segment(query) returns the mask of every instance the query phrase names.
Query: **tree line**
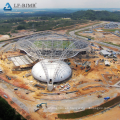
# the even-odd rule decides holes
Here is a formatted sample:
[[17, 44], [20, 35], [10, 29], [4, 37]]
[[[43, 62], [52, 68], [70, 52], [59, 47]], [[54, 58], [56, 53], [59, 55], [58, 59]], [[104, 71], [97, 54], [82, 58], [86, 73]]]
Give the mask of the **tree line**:
[[109, 21], [113, 21], [120, 22], [120, 12], [116, 12], [102, 11], [98, 11], [89, 10], [85, 11], [78, 11], [71, 14], [71, 18], [75, 20], [80, 19], [94, 20]]
[[10, 106], [6, 100], [4, 100], [1, 96], [0, 98], [0, 120], [26, 120], [26, 119], [22, 117], [19, 113], [16, 113], [15, 109]]
[[73, 20], [79, 20], [83, 19], [88, 20], [97, 20], [112, 21], [118, 21], [119, 23], [120, 19], [120, 13], [119, 11], [113, 12], [105, 11], [101, 11], [87, 10], [86, 11], [81, 10], [76, 12], [71, 13], [64, 11], [65, 12], [61, 11], [63, 12], [57, 11], [58, 12], [48, 11], [39, 11], [32, 13], [24, 14], [23, 12], [19, 14], [0, 14], [1, 18], [3, 18], [8, 19], [4, 21], [4, 23], [19, 22], [24, 21], [24, 19], [29, 19], [27, 20], [31, 19], [38, 20], [36, 19], [45, 20], [57, 20], [61, 18], [65, 18], [68, 17], [72, 19]]
[[[0, 34], [8, 34], [9, 32], [14, 33], [18, 32], [17, 31], [17, 30], [28, 29], [33, 29], [35, 30], [33, 31], [55, 30], [53, 29], [63, 28], [77, 24], [79, 24], [87, 22], [88, 20], [92, 20], [92, 21], [96, 20], [105, 21], [111, 21], [120, 22], [120, 13], [119, 11], [115, 12], [103, 11], [99, 11], [89, 10], [85, 11], [81, 10], [82, 11], [79, 11], [71, 13], [67, 12], [68, 13], [61, 11], [63, 12], [56, 12], [46, 11], [48, 12], [41, 11], [30, 14], [19, 13], [21, 14], [17, 15], [19, 14], [0, 14], [1, 15], [0, 22]], [[69, 19], [62, 19], [64, 18], [71, 18]]]

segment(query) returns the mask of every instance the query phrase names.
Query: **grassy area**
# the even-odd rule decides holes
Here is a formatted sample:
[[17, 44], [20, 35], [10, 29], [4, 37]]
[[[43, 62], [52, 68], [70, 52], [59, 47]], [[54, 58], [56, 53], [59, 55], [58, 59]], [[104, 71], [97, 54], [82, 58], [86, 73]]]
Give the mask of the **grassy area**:
[[[89, 30], [90, 29], [86, 29], [84, 30], [80, 30], [82, 31], [75, 32], [75, 36], [76, 35], [84, 37], [89, 38], [94, 40], [94, 37], [90, 37], [81, 35], [78, 33], [81, 32]], [[88, 26], [78, 28], [75, 30], [80, 29], [91, 26], [91, 25], [87, 25]], [[74, 31], [74, 29], [68, 31], [65, 33], [69, 35], [69, 34], [70, 31]], [[97, 22], [99, 23], [91, 24], [94, 25], [99, 24], [101, 22]]]
[[94, 40], [94, 37], [90, 37], [81, 35], [79, 33], [80, 31], [76, 32], [75, 31], [75, 35], [81, 36], [86, 38], [90, 38], [90, 39]]
[[[69, 32], [80, 29], [94, 25], [101, 23], [102, 22], [97, 22], [97, 23], [90, 25], [88, 25], [84, 27], [79, 27], [75, 29], [75, 28], [72, 29], [67, 31], [66, 34], [70, 35], [69, 34]], [[90, 22], [88, 21], [86, 21], [86, 24]], [[86, 30], [88, 30], [87, 28]], [[80, 32], [80, 31], [79, 30], [79, 32]]]
[[8, 33], [8, 31], [9, 33], [12, 27], [12, 24], [7, 23], [5, 24], [0, 24], [0, 34], [3, 34], [4, 35]]
[[83, 117], [89, 115], [94, 114], [101, 111], [105, 110], [106, 108], [111, 107], [111, 108], [114, 107], [115, 104], [120, 103], [120, 96], [119, 96], [115, 98], [97, 107], [91, 109], [87, 109], [84, 111], [82, 111], [74, 113], [60, 114], [58, 114], [58, 118], [65, 119], [73, 119]]
[[115, 44], [111, 42], [103, 42], [109, 44], [120, 47], [120, 44]]
[[[72, 45], [73, 41], [65, 40], [67, 41], [54, 41], [52, 44], [52, 41], [49, 41], [46, 40], [42, 41], [35, 41], [34, 44], [39, 48], [45, 47], [46, 48], [51, 48], [51, 47], [53, 43], [53, 48], [67, 48], [71, 43]], [[74, 43], [73, 46], [75, 49]]]
[[75, 35], [84, 37], [89, 38], [86, 36], [80, 35], [79, 33], [80, 31], [76, 32], [75, 31]]
[[115, 32], [116, 30], [120, 31], [120, 29], [101, 29], [105, 32]]
[[[56, 17], [52, 18], [51, 16], [50, 20], [48, 16], [47, 19], [45, 16], [45, 20], [43, 19], [44, 17], [39, 17], [39, 19], [35, 17], [30, 18], [32, 19], [32, 21], [25, 17], [17, 18], [14, 17], [10, 19], [8, 18], [4, 18], [4, 20], [2, 21], [0, 21], [0, 34], [2, 34], [3, 35], [9, 33], [7, 32], [16, 33], [18, 32], [15, 30], [21, 30], [23, 29], [30, 30], [28, 29], [38, 31], [53, 30], [65, 29], [69, 29], [73, 28], [75, 24], [79, 24], [86, 23], [87, 20], [80, 20], [64, 19], [60, 18], [56, 20]], [[26, 19], [29, 22], [25, 22]]]

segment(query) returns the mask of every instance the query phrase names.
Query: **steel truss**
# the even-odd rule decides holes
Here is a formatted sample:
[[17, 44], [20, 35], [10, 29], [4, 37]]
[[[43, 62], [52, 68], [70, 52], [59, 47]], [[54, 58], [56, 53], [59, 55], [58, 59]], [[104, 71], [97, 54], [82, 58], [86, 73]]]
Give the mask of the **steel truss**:
[[[76, 56], [80, 51], [87, 50], [89, 46], [89, 43], [85, 41], [81, 40], [79, 40], [69, 37], [65, 35], [53, 34], [43, 34], [39, 33], [39, 34], [32, 35], [22, 38], [19, 39], [18, 42], [14, 43], [16, 49], [24, 50], [28, 55], [38, 59], [41, 60], [45, 59], [49, 59], [51, 61], [57, 60], [59, 61]], [[48, 81], [49, 83], [49, 78], [47, 68], [45, 63], [41, 61], [42, 62], [42, 66], [46, 76], [46, 78]], [[56, 77], [56, 76], [61, 64], [60, 64], [56, 67], [55, 71], [54, 76], [52, 83], [53, 85], [54, 80]], [[13, 43], [9, 45], [8, 45], [2, 50], [7, 51], [13, 46], [14, 46]]]

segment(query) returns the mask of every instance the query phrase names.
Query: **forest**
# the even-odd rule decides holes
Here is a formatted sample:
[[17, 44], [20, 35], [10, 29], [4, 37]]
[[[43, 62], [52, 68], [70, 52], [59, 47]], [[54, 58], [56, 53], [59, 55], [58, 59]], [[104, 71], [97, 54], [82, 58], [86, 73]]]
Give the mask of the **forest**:
[[81, 19], [94, 20], [109, 21], [120, 22], [120, 12], [116, 12], [102, 11], [98, 11], [89, 10], [85, 11], [78, 11], [71, 14], [71, 19], [78, 20], [76, 19]]
[[4, 100], [1, 96], [0, 99], [0, 120], [27, 120], [20, 115], [20, 114], [15, 111], [15, 109], [10, 106], [6, 100]]
[[[80, 24], [88, 22], [89, 20], [96, 21], [94, 20], [103, 21], [109, 21], [120, 22], [120, 12], [118, 11], [114, 12], [106, 11], [102, 11], [88, 10], [72, 11], [72, 12], [67, 10], [55, 11], [51, 11], [47, 10], [49, 11], [38, 11], [31, 13], [28, 12], [27, 14], [22, 11], [22, 12], [18, 14], [12, 13], [0, 13], [1, 18], [0, 19], [0, 34], [5, 35], [3, 34], [7, 34], [11, 36], [10, 34], [13, 33], [17, 33], [17, 30], [21, 30], [24, 29], [29, 30], [33, 30], [34, 32], [47, 30], [64, 29], [65, 27], [69, 27], [69, 26], [73, 27], [77, 24]], [[66, 18], [68, 19], [65, 19]]]

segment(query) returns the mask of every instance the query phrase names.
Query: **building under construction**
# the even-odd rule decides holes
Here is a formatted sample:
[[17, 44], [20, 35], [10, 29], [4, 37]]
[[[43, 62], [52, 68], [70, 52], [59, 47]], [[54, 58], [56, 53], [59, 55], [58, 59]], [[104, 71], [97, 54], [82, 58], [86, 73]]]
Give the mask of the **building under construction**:
[[[70, 67], [64, 61], [65, 59], [74, 57], [80, 52], [89, 52], [91, 51], [89, 43], [85, 41], [76, 39], [65, 35], [53, 34], [45, 34], [41, 33], [43, 34], [37, 34], [30, 36], [22, 38], [20, 38], [17, 42], [13, 42], [8, 44], [2, 48], [0, 53], [1, 55], [1, 59], [5, 59], [6, 58], [11, 62], [13, 63], [13, 67], [12, 70], [24, 70], [30, 68], [32, 69], [32, 74], [34, 78], [40, 81], [46, 82], [48, 86], [48, 90], [50, 91], [54, 88], [53, 87], [54, 82], [60, 82], [70, 78], [72, 71]], [[5, 55], [8, 51], [12, 53], [13, 52], [18, 52], [19, 54], [20, 55], [13, 54], [9, 55]]]

